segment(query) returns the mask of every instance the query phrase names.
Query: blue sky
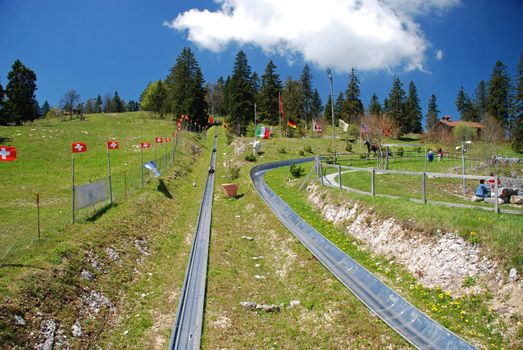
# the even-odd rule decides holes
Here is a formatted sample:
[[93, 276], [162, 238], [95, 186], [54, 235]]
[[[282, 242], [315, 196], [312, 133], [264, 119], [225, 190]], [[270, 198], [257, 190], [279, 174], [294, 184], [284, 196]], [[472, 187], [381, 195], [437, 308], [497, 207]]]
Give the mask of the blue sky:
[[347, 1], [270, 0], [184, 1], [94, 0], [88, 1], [54, 0], [0, 0], [0, 82], [5, 88], [8, 70], [17, 58], [37, 73], [37, 99], [41, 104], [45, 100], [56, 106], [66, 91], [76, 89], [84, 99], [117, 91], [126, 100], [137, 99], [148, 82], [164, 78], [184, 46], [191, 46], [208, 82], [231, 73], [236, 52], [241, 48], [247, 53], [251, 67], [261, 75], [269, 59], [273, 59], [283, 81], [288, 76], [298, 77], [305, 63], [312, 67], [313, 82], [325, 102], [330, 89], [325, 67], [334, 67], [334, 95], [347, 87], [350, 68], [355, 66], [360, 83], [362, 101], [366, 107], [373, 92], [382, 100], [388, 95], [394, 76], [399, 76], [407, 91], [410, 79], [416, 84], [424, 115], [431, 94], [436, 94], [441, 115], [457, 115], [454, 103], [457, 92], [462, 85], [471, 98], [480, 79], [488, 81], [495, 61], [499, 59], [505, 63], [514, 79], [523, 44], [523, 1], [519, 0], [361, 0], [346, 8]]

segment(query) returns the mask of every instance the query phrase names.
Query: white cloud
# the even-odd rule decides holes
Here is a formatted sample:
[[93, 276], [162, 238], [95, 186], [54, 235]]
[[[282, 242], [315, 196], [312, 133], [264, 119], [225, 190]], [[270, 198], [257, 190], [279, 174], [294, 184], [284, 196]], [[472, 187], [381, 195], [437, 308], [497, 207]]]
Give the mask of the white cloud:
[[436, 55], [437, 56], [435, 56], [438, 61], [439, 59], [439, 61], [443, 59], [444, 55], [443, 51], [441, 50], [437, 50]]
[[206, 49], [216, 52], [225, 50], [230, 43], [234, 42], [240, 45], [251, 44], [261, 47], [268, 54], [277, 53], [292, 60], [295, 55], [302, 55], [306, 61], [314, 63], [320, 68], [331, 67], [340, 72], [349, 72], [351, 68], [363, 70], [373, 70], [388, 69], [399, 66], [408, 70], [423, 69], [426, 49], [431, 45], [424, 36], [416, 19], [435, 11], [443, 11], [457, 4], [459, 0], [284, 0], [216, 0], [220, 7], [216, 12], [193, 9], [180, 14], [173, 20], [163, 24], [181, 32], [187, 30], [189, 40]]

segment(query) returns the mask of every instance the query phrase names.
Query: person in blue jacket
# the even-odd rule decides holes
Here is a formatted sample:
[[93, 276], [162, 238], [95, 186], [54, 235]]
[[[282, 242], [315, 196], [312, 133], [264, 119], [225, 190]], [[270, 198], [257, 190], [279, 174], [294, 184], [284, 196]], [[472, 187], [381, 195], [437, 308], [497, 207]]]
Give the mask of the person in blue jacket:
[[483, 179], [481, 179], [479, 184], [476, 190], [476, 197], [484, 198], [489, 197], [490, 191], [487, 185], [485, 185], [485, 180]]

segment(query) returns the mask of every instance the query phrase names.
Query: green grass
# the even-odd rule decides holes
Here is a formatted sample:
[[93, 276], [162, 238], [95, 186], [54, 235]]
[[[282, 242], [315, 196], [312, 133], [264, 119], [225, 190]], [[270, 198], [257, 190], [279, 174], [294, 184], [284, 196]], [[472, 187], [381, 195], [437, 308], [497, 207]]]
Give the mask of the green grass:
[[[298, 181], [289, 185], [288, 168], [282, 168], [266, 173], [266, 180], [269, 186], [296, 211], [303, 218], [342, 250], [362, 264], [368, 269], [382, 278], [397, 291], [406, 297], [411, 302], [446, 327], [468, 339], [472, 339], [486, 346], [493, 348], [500, 348], [509, 344], [510, 340], [502, 338], [503, 325], [496, 326], [497, 322], [485, 302], [490, 295], [483, 295], [459, 298], [451, 298], [450, 294], [438, 289], [428, 289], [421, 286], [413, 276], [395, 264], [391, 264], [383, 258], [373, 256], [366, 251], [359, 249], [345, 232], [324, 221], [319, 213], [310, 207], [303, 193], [298, 191]], [[336, 190], [329, 190], [335, 193], [338, 201], [345, 197], [358, 200], [372, 207], [374, 211], [381, 215], [387, 215], [386, 209], [401, 221], [406, 220], [407, 216], [397, 214], [403, 210], [408, 211], [409, 215], [416, 213], [412, 217], [417, 225], [424, 226], [423, 217], [434, 217], [439, 219], [440, 212], [432, 213], [426, 207], [398, 200], [392, 201], [387, 199], [373, 198], [369, 202], [368, 197], [342, 193]], [[449, 223], [444, 219], [457, 214], [448, 213], [438, 225], [449, 229]], [[435, 220], [429, 220], [433, 225]], [[511, 242], [521, 246], [518, 242]]]
[[[0, 215], [3, 219], [0, 225], [0, 238], [4, 243], [0, 249], [0, 262], [7, 264], [19, 264], [20, 250], [26, 250], [31, 246], [41, 244], [37, 241], [37, 224], [36, 193], [40, 198], [40, 224], [41, 236], [46, 240], [61, 239], [55, 235], [71, 222], [71, 189], [72, 183], [71, 166], [72, 162], [71, 143], [81, 141], [87, 144], [88, 152], [75, 155], [75, 184], [79, 185], [107, 178], [107, 160], [106, 141], [113, 138], [119, 139], [120, 149], [111, 151], [111, 168], [113, 183], [113, 198], [116, 203], [122, 202], [129, 193], [141, 187], [141, 155], [138, 143], [145, 140], [152, 141], [154, 136], [171, 136], [175, 128], [173, 122], [151, 118], [147, 112], [88, 115], [86, 121], [75, 120], [59, 123], [55, 121], [16, 127], [0, 127], [0, 136], [4, 143], [17, 147], [17, 161], [7, 163], [0, 163], [0, 173], [4, 180], [0, 194]], [[76, 212], [77, 219], [87, 219], [96, 214], [107, 202]], [[163, 145], [157, 149], [157, 165], [163, 170]], [[145, 151], [144, 161], [154, 160], [154, 150]], [[168, 160], [171, 159], [171, 144], [167, 144]], [[144, 175], [149, 179], [148, 170]]]

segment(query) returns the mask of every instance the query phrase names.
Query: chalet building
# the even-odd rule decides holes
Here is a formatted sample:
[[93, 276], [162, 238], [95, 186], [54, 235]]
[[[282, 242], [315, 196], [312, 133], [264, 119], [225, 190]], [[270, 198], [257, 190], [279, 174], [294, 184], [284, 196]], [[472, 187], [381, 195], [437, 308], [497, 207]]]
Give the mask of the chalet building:
[[481, 132], [484, 127], [481, 123], [476, 122], [464, 121], [451, 121], [452, 116], [444, 116], [438, 122], [433, 129], [437, 132], [443, 132], [452, 133], [453, 128], [458, 125], [463, 124], [475, 130], [476, 132], [476, 138], [481, 138]]

